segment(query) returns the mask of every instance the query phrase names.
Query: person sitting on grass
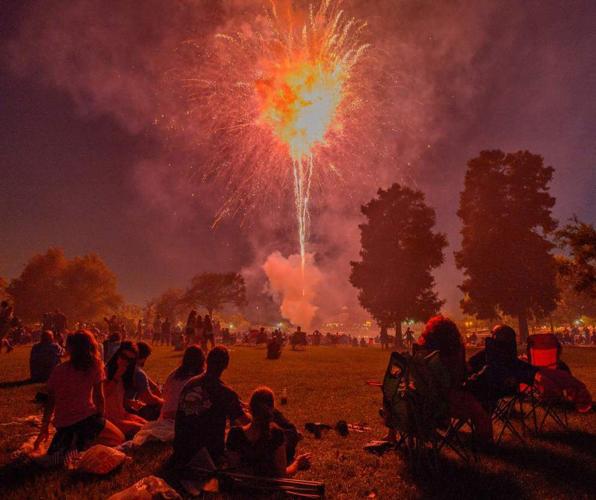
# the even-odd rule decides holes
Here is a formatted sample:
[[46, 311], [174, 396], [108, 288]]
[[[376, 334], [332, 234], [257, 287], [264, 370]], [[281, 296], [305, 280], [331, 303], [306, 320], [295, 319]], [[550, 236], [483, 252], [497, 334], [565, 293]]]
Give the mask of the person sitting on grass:
[[204, 448], [209, 454], [214, 463], [219, 463], [225, 451], [225, 433], [227, 421], [245, 424], [249, 422], [249, 417], [245, 412], [237, 394], [220, 380], [229, 363], [229, 351], [223, 346], [215, 346], [207, 356], [207, 368], [206, 372], [189, 380], [181, 392], [175, 422], [174, 452], [172, 458], [172, 465], [183, 468]]
[[201, 374], [204, 370], [205, 360], [204, 352], [199, 345], [192, 345], [186, 348], [183, 356], [181, 365], [171, 372], [168, 376], [164, 384], [163, 391], [163, 405], [161, 409], [160, 419], [174, 420], [176, 416], [180, 395], [185, 385], [191, 378]]
[[106, 366], [107, 378], [105, 385], [106, 413], [107, 418], [117, 426], [128, 439], [135, 435], [143, 426], [146, 422], [146, 420], [135, 414], [128, 412], [125, 408], [125, 396], [126, 390], [132, 386], [136, 360], [137, 360], [138, 352], [134, 343], [130, 341], [123, 341], [118, 350], [112, 357]]
[[29, 362], [30, 366], [30, 377], [32, 382], [46, 382], [49, 378], [51, 373], [55, 366], [59, 364], [64, 353], [63, 348], [54, 341], [54, 337], [52, 331], [47, 330], [42, 333], [40, 341], [32, 346]]
[[490, 445], [493, 441], [493, 429], [490, 415], [472, 393], [462, 388], [466, 377], [466, 370], [465, 349], [461, 335], [455, 323], [447, 318], [439, 315], [429, 319], [422, 334], [418, 340], [418, 344], [428, 352], [438, 351], [440, 360], [449, 374], [449, 382], [448, 399], [451, 416], [460, 419], [471, 420], [475, 430], [475, 434], [481, 443]]
[[163, 403], [161, 395], [161, 391], [157, 384], [148, 376], [144, 369], [145, 364], [152, 351], [150, 346], [144, 342], [137, 342], [138, 354], [132, 380], [132, 384], [126, 387], [125, 399], [128, 401], [135, 401], [129, 405], [131, 411], [138, 414], [146, 420], [157, 420], [160, 414]]
[[273, 392], [267, 387], [260, 387], [253, 392], [249, 405], [252, 418], [252, 422], [242, 427], [233, 427], [228, 435], [226, 444], [230, 466], [239, 468], [249, 474], [267, 477], [291, 477], [299, 471], [310, 468], [310, 454], [300, 454], [289, 465], [287, 459], [286, 441], [284, 431], [274, 423], [275, 408]]
[[59, 465], [63, 463], [67, 453], [74, 450], [82, 451], [94, 444], [103, 444], [109, 446], [117, 446], [124, 441], [124, 434], [105, 418], [103, 385], [104, 371], [98, 352], [96, 340], [89, 331], [82, 330], [68, 336], [66, 342], [66, 349], [69, 356], [68, 360], [54, 368], [47, 383], [48, 395], [45, 405], [41, 428], [34, 446], [36, 450], [48, 439], [50, 420], [54, 414], [54, 425], [57, 431], [48, 449], [48, 454], [40, 460], [42, 465]]

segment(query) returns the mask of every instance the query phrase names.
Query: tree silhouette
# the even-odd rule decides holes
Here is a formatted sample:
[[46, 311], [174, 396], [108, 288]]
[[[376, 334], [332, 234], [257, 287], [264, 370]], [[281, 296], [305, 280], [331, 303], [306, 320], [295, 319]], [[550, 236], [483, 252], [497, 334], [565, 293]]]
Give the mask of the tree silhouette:
[[434, 290], [434, 279], [430, 271], [443, 263], [443, 249], [447, 246], [446, 237], [441, 233], [434, 233], [435, 211], [426, 205], [423, 193], [394, 183], [388, 190], [379, 189], [376, 197], [360, 208], [367, 221], [359, 226], [361, 233], [361, 262], [351, 262], [352, 269], [349, 282], [359, 290], [358, 298], [362, 307], [368, 311], [380, 325], [396, 328], [396, 343], [401, 342], [401, 323], [407, 319], [423, 321], [437, 312], [442, 304]]
[[220, 310], [224, 304], [233, 304], [239, 307], [246, 304], [246, 292], [244, 279], [241, 274], [233, 272], [228, 273], [203, 273], [196, 276], [191, 280], [191, 284], [184, 296], [183, 301], [190, 306], [202, 306], [206, 308], [211, 317], [214, 310]]
[[561, 247], [569, 252], [571, 258], [563, 258], [559, 259], [559, 272], [567, 278], [572, 284], [574, 291], [578, 294], [586, 295], [587, 298], [596, 299], [596, 231], [593, 225], [579, 221], [577, 217], [574, 216], [569, 223], [556, 233], [557, 239]]
[[12, 280], [6, 290], [15, 304], [15, 314], [27, 321], [39, 321], [43, 313], [60, 309], [72, 320], [93, 320], [117, 309], [123, 301], [116, 291], [117, 281], [115, 275], [97, 255], [92, 254], [68, 260], [65, 256], [63, 250], [58, 248], [51, 248], [44, 254], [37, 254], [30, 259], [19, 277]]
[[481, 152], [479, 156], [468, 161], [464, 190], [460, 196], [458, 215], [462, 220], [462, 249], [455, 254], [457, 267], [463, 269], [465, 278], [460, 288], [465, 294], [461, 304], [464, 312], [483, 318], [495, 318], [501, 312], [518, 318], [520, 337], [523, 342], [528, 336], [528, 317], [544, 317], [554, 310], [557, 298], [556, 275], [556, 263], [551, 251], [554, 245], [547, 239], [557, 226], [550, 212], [556, 201], [548, 191], [554, 168], [544, 166], [543, 157], [524, 151], [508, 154], [498, 150]]

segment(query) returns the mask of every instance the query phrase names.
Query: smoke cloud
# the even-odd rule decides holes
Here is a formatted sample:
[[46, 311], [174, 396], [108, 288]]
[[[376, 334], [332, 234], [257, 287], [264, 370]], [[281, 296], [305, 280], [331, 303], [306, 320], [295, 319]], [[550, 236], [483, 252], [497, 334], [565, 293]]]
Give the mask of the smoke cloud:
[[280, 301], [280, 309], [282, 316], [293, 324], [307, 329], [310, 328], [318, 308], [316, 302], [318, 286], [322, 279], [322, 274], [314, 263], [314, 256], [310, 253], [305, 254], [305, 265], [303, 274], [300, 255], [295, 254], [285, 258], [277, 251], [269, 255], [262, 267], [268, 278], [271, 292]]

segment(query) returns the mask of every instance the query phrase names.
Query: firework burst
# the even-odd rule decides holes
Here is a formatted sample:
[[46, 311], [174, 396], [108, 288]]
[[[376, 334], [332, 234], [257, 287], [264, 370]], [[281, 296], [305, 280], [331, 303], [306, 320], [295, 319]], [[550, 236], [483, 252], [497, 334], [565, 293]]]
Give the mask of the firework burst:
[[353, 86], [353, 70], [368, 47], [359, 40], [365, 24], [345, 15], [338, 1], [324, 0], [316, 6], [312, 4], [306, 13], [295, 12], [288, 3], [273, 2], [266, 14], [242, 26], [240, 30], [217, 34], [199, 74], [185, 78], [191, 91], [194, 105], [190, 113], [200, 121], [202, 132], [216, 152], [209, 176], [224, 181], [230, 196], [217, 215], [216, 222], [223, 217], [252, 209], [264, 194], [289, 188], [293, 190], [301, 259], [304, 267], [309, 223], [309, 205], [312, 187], [329, 172], [341, 175], [342, 165], [334, 165], [332, 149], [339, 147], [346, 132], [346, 117], [356, 112], [360, 102]]

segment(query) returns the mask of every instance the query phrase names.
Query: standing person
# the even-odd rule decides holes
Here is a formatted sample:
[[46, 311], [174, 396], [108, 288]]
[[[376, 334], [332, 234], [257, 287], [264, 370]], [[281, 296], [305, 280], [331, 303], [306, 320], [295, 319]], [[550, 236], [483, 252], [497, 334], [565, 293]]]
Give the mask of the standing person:
[[103, 342], [103, 357], [104, 363], [108, 363], [114, 354], [119, 348], [121, 343], [121, 338], [119, 332], [116, 331], [108, 335], [110, 336]]
[[205, 315], [203, 322], [203, 332], [205, 348], [206, 348], [208, 341], [211, 345], [211, 348], [215, 347], [215, 343], [213, 327], [211, 319], [209, 315]]
[[167, 316], [161, 326], [161, 345], [170, 345], [171, 343], [171, 324], [168, 317]]
[[161, 332], [162, 324], [160, 315], [158, 314], [155, 319], [153, 323], [153, 327], [152, 344], [156, 344], [159, 340], [161, 336]]
[[205, 358], [203, 351], [198, 345], [190, 345], [185, 351], [182, 360], [181, 365], [171, 372], [168, 376], [163, 387], [163, 405], [161, 410], [160, 419], [174, 420], [176, 416], [180, 395], [185, 385], [191, 378], [201, 374], [204, 370]]
[[143, 322], [142, 319], [139, 319], [137, 323], [136, 334], [136, 340], [138, 341], [143, 340], [144, 334]]
[[415, 339], [414, 340], [413, 332], [409, 326], [408, 327], [404, 335], [407, 350], [411, 350], [413, 344]]
[[381, 324], [380, 337], [380, 342], [382, 350], [389, 350], [389, 337], [387, 329], [387, 327], [383, 324], [382, 326]]
[[103, 390], [104, 370], [98, 354], [96, 341], [90, 332], [82, 330], [68, 336], [66, 343], [69, 360], [55, 367], [48, 381], [48, 398], [45, 405], [41, 428], [35, 443], [35, 450], [48, 439], [50, 421], [53, 415], [57, 431], [48, 449], [48, 454], [41, 463], [48, 465], [62, 463], [68, 452], [74, 450], [82, 451], [97, 443], [115, 447], [123, 442], [124, 436], [115, 426], [105, 419], [105, 402]]
[[53, 323], [53, 319], [51, 313], [43, 313], [41, 321], [41, 330], [44, 331], [49, 331], [47, 330], [53, 331], [54, 325]]
[[54, 341], [53, 333], [47, 330], [42, 333], [40, 342], [33, 345], [30, 354], [30, 377], [32, 382], [46, 382], [49, 378], [51, 373], [55, 366], [59, 364], [64, 353], [63, 348]]
[[126, 387], [126, 392], [125, 397], [127, 401], [135, 401], [132, 405], [132, 409], [142, 417], [147, 420], [155, 420], [159, 417], [163, 403], [161, 396], [161, 391], [157, 384], [148, 376], [144, 369], [145, 364], [152, 351], [150, 346], [144, 342], [137, 343], [138, 354], [133, 372], [132, 380], [130, 385]]
[[206, 373], [190, 379], [184, 387], [180, 396], [175, 422], [174, 453], [172, 459], [175, 465], [185, 467], [201, 449], [205, 448], [215, 463], [219, 463], [223, 455], [225, 446], [224, 442], [226, 425], [227, 421], [245, 424], [250, 421], [249, 417], [244, 411], [237, 393], [222, 382], [221, 377], [229, 363], [229, 352], [224, 346], [216, 346], [209, 353], [207, 357], [207, 368]]
[[239, 467], [244, 471], [250, 474], [267, 477], [291, 477], [301, 470], [307, 470], [310, 466], [310, 454], [300, 454], [288, 466], [288, 458], [285, 432], [274, 422], [275, 409], [273, 392], [267, 387], [260, 387], [253, 392], [249, 404], [252, 417], [252, 422], [243, 427], [233, 427], [228, 434], [227, 447], [231, 467]]
[[194, 343], [201, 345], [204, 352], [208, 351], [207, 350], [207, 343], [204, 330], [204, 323], [202, 317], [198, 314], [196, 319], [195, 334], [195, 338]]
[[123, 341], [115, 354], [111, 358], [106, 367], [107, 375], [107, 379], [105, 383], [106, 416], [113, 424], [117, 426], [127, 439], [131, 439], [143, 426], [146, 422], [145, 419], [127, 411], [124, 406], [125, 400], [125, 393], [132, 388], [134, 374], [138, 353], [137, 349], [133, 342], [129, 341]]
[[53, 315], [53, 330], [54, 334], [57, 338], [61, 338], [67, 329], [67, 318], [61, 311], [57, 309]]
[[196, 338], [195, 340], [197, 317], [197, 310], [192, 309], [189, 314], [186, 322], [184, 334], [185, 336], [185, 341], [186, 345], [190, 345], [196, 342]]

